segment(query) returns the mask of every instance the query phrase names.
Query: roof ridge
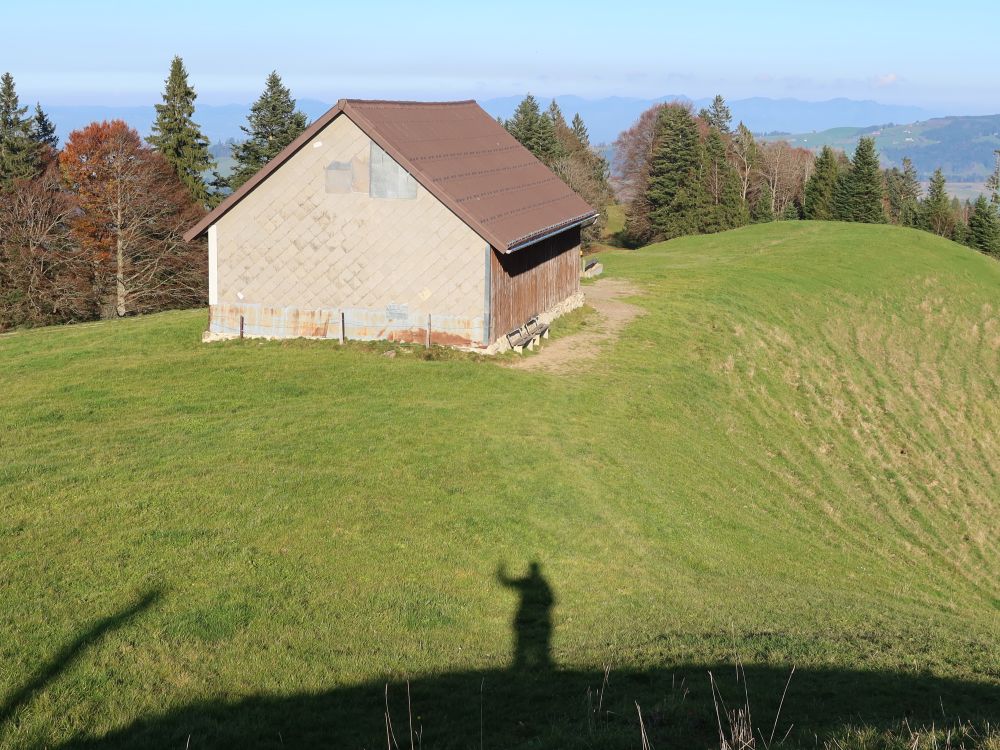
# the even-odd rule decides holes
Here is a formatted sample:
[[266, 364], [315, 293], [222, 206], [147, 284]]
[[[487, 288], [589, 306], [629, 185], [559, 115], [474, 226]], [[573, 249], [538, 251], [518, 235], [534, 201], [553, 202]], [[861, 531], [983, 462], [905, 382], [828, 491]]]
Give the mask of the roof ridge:
[[401, 100], [375, 99], [361, 99], [343, 98], [338, 101], [338, 105], [348, 104], [379, 105], [423, 106], [456, 106], [474, 104], [478, 103], [473, 99], [459, 100], [437, 101]]
[[[203, 233], [342, 114], [390, 156], [403, 170], [497, 251], [508, 254], [527, 239], [552, 227], [567, 227], [566, 222], [594, 216], [598, 213], [473, 100], [440, 102], [340, 99], [335, 106], [307, 127], [304, 132], [186, 233], [186, 241]], [[497, 183], [499, 175], [504, 175], [504, 185]], [[449, 137], [435, 137], [446, 130]]]

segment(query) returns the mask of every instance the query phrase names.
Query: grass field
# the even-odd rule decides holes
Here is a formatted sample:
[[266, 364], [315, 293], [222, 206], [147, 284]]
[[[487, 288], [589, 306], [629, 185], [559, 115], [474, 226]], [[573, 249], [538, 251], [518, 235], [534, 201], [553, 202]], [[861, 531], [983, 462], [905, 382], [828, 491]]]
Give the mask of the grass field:
[[[386, 747], [385, 685], [399, 747], [408, 747], [406, 682], [424, 748], [641, 747], [636, 702], [655, 748], [718, 746], [709, 670], [731, 709], [749, 694], [754, 724], [767, 740], [790, 669], [795, 668], [775, 732], [784, 747], [889, 747], [882, 734], [901, 726], [966, 724], [970, 746], [995, 747], [984, 724], [1000, 720], [1000, 264], [930, 235], [898, 228], [785, 222], [602, 255], [609, 276], [627, 278], [643, 292], [632, 301], [647, 310], [595, 364], [565, 376], [515, 371], [495, 362], [456, 354], [380, 356], [385, 346], [312, 342], [200, 344], [204, 310], [0, 336], [0, 745], [7, 747]], [[541, 567], [516, 593], [497, 579], [500, 565], [522, 577], [533, 560]], [[526, 668], [511, 666], [515, 648]]]

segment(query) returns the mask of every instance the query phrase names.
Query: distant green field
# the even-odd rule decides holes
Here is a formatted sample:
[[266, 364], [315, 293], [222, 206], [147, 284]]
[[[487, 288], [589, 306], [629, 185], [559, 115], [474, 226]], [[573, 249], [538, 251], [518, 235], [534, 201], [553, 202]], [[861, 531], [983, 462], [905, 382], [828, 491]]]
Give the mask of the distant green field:
[[934, 170], [940, 168], [948, 179], [951, 194], [962, 199], [973, 199], [985, 191], [984, 183], [994, 169], [996, 162], [995, 151], [1000, 148], [1000, 115], [989, 116], [945, 117], [907, 124], [893, 124], [860, 128], [836, 128], [818, 132], [791, 134], [780, 136], [767, 136], [765, 140], [786, 140], [794, 146], [808, 148], [817, 152], [825, 145], [853, 154], [860, 136], [873, 137], [884, 164], [900, 166], [904, 157], [910, 157], [922, 179], [927, 180]]
[[[598, 361], [568, 376], [527, 372], [461, 354], [357, 344], [237, 341], [203, 346], [204, 310], [17, 333], [0, 342], [0, 747], [386, 747], [386, 686], [397, 746], [408, 748], [407, 681], [423, 748], [640, 748], [637, 703], [654, 748], [719, 747], [709, 671], [731, 709], [749, 697], [755, 726], [766, 741], [790, 671], [795, 667], [772, 743], [777, 748], [890, 747], [877, 737], [894, 729], [968, 722], [966, 747], [997, 747], [983, 726], [1000, 718], [1000, 263], [928, 234], [885, 226], [784, 222], [601, 255], [608, 275], [632, 281], [645, 312]], [[501, 569], [521, 580], [520, 591], [501, 584]]]

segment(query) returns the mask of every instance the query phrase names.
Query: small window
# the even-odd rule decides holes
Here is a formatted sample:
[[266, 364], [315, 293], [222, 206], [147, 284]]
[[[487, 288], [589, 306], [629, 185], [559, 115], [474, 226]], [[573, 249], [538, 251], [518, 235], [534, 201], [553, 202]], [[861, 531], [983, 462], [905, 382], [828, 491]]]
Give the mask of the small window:
[[399, 164], [372, 140], [370, 155], [370, 197], [379, 198], [415, 199], [417, 194], [417, 182]]
[[350, 162], [333, 161], [325, 168], [325, 189], [326, 193], [347, 193], [351, 192], [353, 177], [352, 166]]

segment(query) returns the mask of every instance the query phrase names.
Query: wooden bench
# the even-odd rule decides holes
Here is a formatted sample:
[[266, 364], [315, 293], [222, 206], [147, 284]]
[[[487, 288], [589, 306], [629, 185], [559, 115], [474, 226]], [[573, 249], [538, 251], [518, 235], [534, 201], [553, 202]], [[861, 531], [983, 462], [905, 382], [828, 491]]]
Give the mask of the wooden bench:
[[547, 339], [549, 332], [549, 325], [540, 323], [537, 316], [531, 319], [523, 326], [509, 332], [506, 336], [508, 343], [513, 350], [520, 353], [526, 348], [531, 351], [535, 346], [543, 338]]
[[510, 331], [506, 336], [508, 343], [515, 352], [520, 353], [526, 348], [533, 349], [536, 337], [528, 333], [521, 328]]
[[524, 328], [525, 332], [531, 335], [546, 339], [549, 337], [549, 325], [540, 323], [537, 316], [532, 318], [525, 324]]

